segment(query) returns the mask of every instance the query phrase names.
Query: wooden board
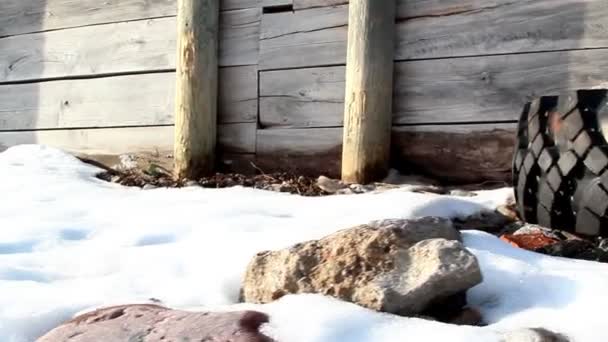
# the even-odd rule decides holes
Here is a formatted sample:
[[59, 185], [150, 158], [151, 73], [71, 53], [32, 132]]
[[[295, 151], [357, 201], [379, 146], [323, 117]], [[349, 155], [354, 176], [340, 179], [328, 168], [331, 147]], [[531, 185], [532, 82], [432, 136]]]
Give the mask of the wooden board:
[[220, 66], [258, 65], [260, 27], [262, 15], [262, 7], [229, 11], [222, 12], [220, 16], [220, 33], [219, 62]]
[[298, 10], [310, 8], [321, 7], [335, 6], [345, 4], [349, 2], [348, 0], [293, 0], [294, 10]]
[[[436, 60], [401, 62], [395, 64], [395, 89], [393, 109], [395, 124], [498, 121], [517, 120], [526, 101], [535, 96], [545, 94], [556, 94], [564, 90], [599, 86], [608, 82], [608, 75], [604, 72], [608, 67], [608, 49], [477, 57]], [[344, 80], [344, 66], [334, 67], [286, 70], [262, 72], [260, 76], [260, 121], [263, 127], [283, 126], [290, 127], [328, 127], [341, 126], [343, 118]]]
[[[0, 9], [0, 37], [12, 35], [83, 26], [168, 16], [175, 16], [177, 7], [176, 0], [131, 0], [109, 1], [87, 0], [3, 0]], [[221, 0], [220, 5], [222, 10], [253, 8], [259, 8], [262, 0]]]
[[262, 2], [262, 6], [265, 8], [269, 8], [282, 6], [286, 6], [293, 5], [293, 1], [291, 0], [263, 0]]
[[[512, 152], [515, 141], [515, 124], [484, 124], [480, 125], [393, 126], [392, 166], [406, 172], [413, 172], [425, 174], [450, 183], [472, 183], [486, 181], [509, 181]], [[342, 134], [342, 128], [272, 129], [258, 130], [256, 163], [264, 172], [284, 171], [296, 172], [316, 176], [322, 174], [336, 177], [340, 177], [340, 169]]]
[[[543, 51], [608, 47], [608, 26], [604, 25], [604, 19], [608, 14], [608, 3], [601, 0], [549, 0], [527, 1], [495, 0], [486, 2], [453, 0], [443, 1], [410, 0], [401, 4], [397, 19], [397, 34], [395, 60], [423, 59]], [[344, 64], [346, 53], [346, 28], [348, 5], [314, 8], [287, 13], [264, 15], [262, 26], [262, 39], [260, 49], [260, 65], [262, 70]]]
[[[0, 130], [54, 129], [59, 128], [156, 125], [173, 124], [175, 75], [173, 71], [168, 73], [148, 74], [90, 79], [57, 81], [0, 86]], [[221, 123], [257, 122], [257, 74], [254, 66], [220, 68], [220, 88], [218, 120]]]
[[218, 113], [219, 121], [223, 123], [257, 122], [258, 104], [258, 77], [257, 66], [227, 67], [219, 69], [219, 86]]
[[278, 171], [317, 176], [321, 174], [338, 178], [340, 174], [342, 134], [342, 128], [313, 128], [309, 129], [263, 129], [257, 131], [256, 165], [266, 172]]
[[345, 63], [348, 14], [348, 6], [339, 6], [334, 8], [315, 8], [303, 11], [290, 12], [271, 14], [265, 14], [262, 19], [259, 62], [261, 70], [309, 66], [329, 65], [339, 63]]
[[[176, 21], [174, 17], [85, 27], [18, 36], [0, 39], [0, 82], [18, 81], [80, 76], [100, 75], [174, 69], [176, 61]], [[261, 8], [221, 12], [221, 18], [219, 62], [220, 66], [257, 65]]]
[[175, 69], [176, 37], [176, 18], [163, 18], [159, 19], [93, 26], [10, 37], [0, 40], [0, 82], [32, 80], [51, 78], [110, 74], [150, 70]]
[[[167, 126], [129, 127], [109, 128], [61, 130], [24, 131], [14, 132], [0, 132], [0, 152], [11, 146], [22, 144], [41, 144], [63, 149], [70, 152], [93, 154], [117, 154], [137, 152], [173, 151], [173, 142], [174, 128], [171, 124]], [[223, 124], [218, 127], [218, 148], [221, 153], [250, 153], [255, 151], [255, 137], [256, 127], [254, 123], [242, 123], [238, 124]]]
[[218, 128], [218, 147], [220, 153], [252, 153], [256, 152], [256, 143], [257, 123], [233, 123], [231, 124], [220, 124]]
[[63, 130], [9, 132], [0, 132], [0, 151], [12, 146], [20, 144], [39, 144], [46, 145], [72, 152], [92, 154], [118, 154], [136, 152], [173, 151], [173, 126], [159, 126], [157, 127], [119, 128], [97, 129]]
[[176, 0], [127, 0], [113, 1], [81, 0], [77, 1], [69, 0], [2, 0], [0, 15], [0, 37], [4, 36], [59, 29], [64, 28], [106, 23], [176, 15]]
[[412, 126], [393, 127], [392, 142], [393, 166], [403, 171], [424, 174], [448, 183], [480, 183], [486, 181], [496, 181], [509, 183], [511, 179], [511, 165], [516, 134], [516, 124], [450, 125]]
[[345, 67], [326, 67], [328, 68], [298, 69], [286, 71], [272, 71], [260, 73], [260, 122], [262, 126], [311, 127], [341, 126], [343, 121], [345, 76]]

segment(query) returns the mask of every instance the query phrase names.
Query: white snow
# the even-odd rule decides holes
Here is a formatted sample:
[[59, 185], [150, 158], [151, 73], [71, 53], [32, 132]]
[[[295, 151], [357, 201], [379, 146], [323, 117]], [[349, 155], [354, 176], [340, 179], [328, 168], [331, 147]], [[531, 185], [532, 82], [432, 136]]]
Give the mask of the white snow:
[[469, 300], [492, 324], [486, 327], [461, 327], [410, 318], [404, 318], [372, 312], [355, 305], [316, 295], [289, 296], [268, 305], [236, 304], [241, 277], [251, 256], [261, 250], [281, 248], [305, 240], [321, 237], [342, 228], [382, 218], [409, 218], [430, 215], [449, 217], [472, 214], [504, 203], [513, 194], [510, 188], [480, 192], [474, 197], [455, 197], [415, 193], [400, 189], [374, 194], [310, 198], [238, 187], [218, 190], [197, 188], [141, 190], [104, 182], [94, 177], [98, 170], [61, 151], [37, 145], [21, 145], [0, 154], [0, 342], [29, 342], [78, 312], [95, 306], [160, 299], [166, 305], [181, 309], [232, 310], [247, 307], [268, 312], [272, 320], [263, 329], [281, 342], [357, 342], [418, 340], [439, 341], [501, 341], [501, 331], [527, 327], [542, 327], [566, 334], [575, 341], [607, 341], [604, 310], [608, 305], [608, 268], [605, 264], [548, 257], [514, 248], [486, 233], [471, 231], [464, 232], [465, 245], [480, 259], [484, 282], [470, 291]]

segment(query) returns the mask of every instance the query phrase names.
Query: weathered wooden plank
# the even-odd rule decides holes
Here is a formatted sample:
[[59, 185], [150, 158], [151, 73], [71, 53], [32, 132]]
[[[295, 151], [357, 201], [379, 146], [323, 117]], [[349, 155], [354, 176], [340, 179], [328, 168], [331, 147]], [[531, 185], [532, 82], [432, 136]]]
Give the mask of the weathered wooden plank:
[[227, 11], [222, 12], [220, 16], [220, 31], [219, 62], [220, 66], [258, 65], [260, 28], [262, 15], [262, 7], [255, 8]]
[[[0, 86], [0, 130], [15, 130], [119, 126], [173, 124], [175, 77], [174, 71], [169, 73], [147, 74], [91, 79], [57, 81]], [[220, 87], [218, 121], [222, 123], [257, 122], [257, 74], [254, 66], [220, 68]]]
[[481, 125], [446, 125], [424, 126], [408, 126], [394, 127], [392, 136], [393, 146], [393, 164], [398, 169], [422, 173], [449, 183], [475, 183], [487, 181], [499, 181], [509, 183], [511, 179], [511, 172], [512, 152], [515, 145], [516, 129], [515, 124], [483, 124]]
[[157, 19], [86, 27], [17, 36], [0, 39], [0, 82], [31, 80], [71, 76], [94, 75], [175, 68], [176, 32], [176, 18]]
[[[510, 181], [510, 167], [513, 147], [515, 143], [515, 124], [482, 124], [475, 125], [395, 126], [392, 131], [393, 150], [391, 164], [402, 171], [411, 171], [429, 175], [447, 182], [462, 183], [470, 183], [488, 181]], [[342, 135], [342, 128], [321, 128], [317, 129], [274, 129], [258, 130], [256, 164], [266, 172], [281, 171], [296, 172], [316, 176], [323, 174], [339, 178]]]
[[334, 6], [346, 4], [350, 1], [347, 0], [293, 0], [294, 10], [299, 10], [318, 7], [323, 7]]
[[[555, 94], [565, 90], [597, 86], [608, 81], [608, 76], [603, 72], [608, 66], [608, 49], [462, 58], [455, 59], [401, 62], [395, 64], [395, 73], [393, 113], [393, 123], [397, 124], [517, 120], [524, 103], [532, 97], [543, 94]], [[262, 72], [260, 76], [260, 121], [262, 126], [313, 127], [342, 126], [342, 114], [341, 105], [344, 100], [344, 67], [332, 67]]]
[[84, 0], [77, 1], [69, 0], [3, 0], [0, 9], [0, 37], [4, 36], [88, 25], [131, 20], [176, 15], [176, 0], [132, 0], [110, 1]]
[[173, 145], [173, 126], [152, 126], [150, 127], [93, 129], [65, 130], [32, 131], [10, 132], [0, 132], [0, 151], [12, 146], [22, 144], [41, 144], [63, 149], [69, 152], [93, 154], [117, 154], [135, 152], [172, 151]]
[[263, 129], [257, 131], [256, 165], [266, 172], [282, 171], [313, 175], [317, 176], [322, 174], [337, 178], [340, 176], [342, 133], [342, 128], [312, 128], [310, 129]]
[[[407, 18], [423, 16], [442, 15], [448, 15], [454, 12], [475, 10], [479, 4], [478, 0], [397, 0], [397, 12], [399, 18]], [[295, 10], [300, 10], [319, 7], [327, 7], [348, 4], [350, 0], [294, 0], [293, 5]], [[490, 6], [497, 6], [507, 2], [503, 0], [486, 0], [483, 5]]]
[[[74, 27], [161, 17], [176, 15], [176, 0], [131, 0], [109, 1], [87, 0], [3, 0], [0, 9], [0, 37], [5, 36]], [[254, 8], [261, 8], [261, 0], [221, 0], [220, 5], [222, 10]]]
[[604, 71], [608, 66], [608, 49], [589, 50], [463, 58], [448, 60], [415, 61], [396, 64], [394, 104], [394, 123], [466, 122], [481, 121], [516, 120], [520, 114], [524, 103], [536, 96], [558, 94], [563, 91], [594, 87], [608, 80], [608, 76]]
[[[176, 67], [176, 19], [172, 17], [139, 21], [85, 27], [17, 36], [0, 39], [0, 82], [31, 80], [62, 77], [84, 76], [171, 69]], [[221, 21], [219, 62], [220, 66], [257, 65], [261, 8], [221, 12]]]
[[81, 80], [58, 81], [0, 86], [0, 130], [50, 129], [55, 128], [146, 125], [173, 124], [174, 73], [164, 73]]
[[290, 12], [271, 14], [265, 14], [262, 19], [261, 29], [260, 54], [259, 61], [261, 70], [294, 67], [324, 65], [340, 63], [345, 63], [346, 57], [346, 46], [348, 15], [348, 6], [339, 6], [334, 8], [315, 8], [303, 11]]
[[[11, 146], [22, 144], [41, 144], [63, 149], [70, 152], [93, 154], [107, 154], [111, 155], [135, 152], [152, 152], [157, 151], [173, 153], [173, 146], [174, 128], [171, 124], [167, 126], [129, 127], [109, 128], [97, 128], [85, 129], [0, 132], [0, 152]], [[255, 124], [249, 123], [239, 124], [221, 124], [218, 128], [218, 148], [220, 153], [250, 153], [255, 151], [255, 139], [256, 129]]]
[[[540, 0], [536, 1], [522, 0], [495, 0], [487, 2], [454, 0], [438, 1], [411, 0], [403, 2], [398, 15], [395, 60], [402, 60], [513, 53], [517, 52], [550, 51], [608, 47], [608, 27], [602, 22], [608, 14], [608, 3], [601, 0]], [[261, 69], [272, 69], [344, 64], [346, 56], [346, 30], [335, 27], [347, 23], [347, 4], [334, 7], [322, 7], [264, 16], [260, 54]]]
[[218, 146], [219, 152], [232, 153], [256, 153], [256, 143], [257, 123], [232, 123], [230, 124], [221, 124], [218, 128]]
[[223, 10], [241, 9], [256, 8], [260, 8], [263, 0], [221, 0], [220, 3], [220, 9]]
[[260, 73], [260, 123], [264, 126], [320, 127], [335, 126], [341, 126], [343, 122], [343, 112], [345, 77], [345, 67], [328, 67], [327, 68], [297, 69], [286, 71], [269, 71]]
[[262, 2], [262, 6], [265, 8], [275, 7], [282, 6], [286, 6], [293, 5], [293, 1], [291, 0], [263, 0]]
[[218, 111], [218, 121], [224, 123], [257, 122], [258, 104], [258, 77], [257, 66], [253, 65], [251, 66], [227, 67], [219, 69], [219, 88]]

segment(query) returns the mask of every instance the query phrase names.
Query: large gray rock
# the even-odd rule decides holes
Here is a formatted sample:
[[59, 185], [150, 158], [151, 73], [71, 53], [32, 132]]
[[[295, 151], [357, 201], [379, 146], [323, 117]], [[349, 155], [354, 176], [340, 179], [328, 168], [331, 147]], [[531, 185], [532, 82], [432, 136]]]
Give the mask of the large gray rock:
[[287, 294], [316, 293], [333, 296], [374, 310], [404, 315], [413, 315], [421, 312], [431, 304], [453, 295], [460, 294], [481, 282], [482, 278], [477, 259], [461, 244], [459, 232], [453, 228], [449, 220], [437, 218], [425, 218], [418, 220], [384, 220], [343, 230], [319, 240], [305, 242], [283, 250], [262, 252], [256, 255], [247, 268], [241, 294], [243, 301], [257, 303], [268, 303]]
[[160, 306], [148, 304], [128, 305], [104, 308], [78, 316], [53, 330], [36, 341], [39, 342], [84, 342], [99, 341], [128, 342], [207, 341], [238, 342], [271, 342], [270, 338], [260, 333], [258, 329], [262, 324], [268, 321], [268, 317], [263, 313], [251, 311], [217, 313], [191, 312], [172, 310]]

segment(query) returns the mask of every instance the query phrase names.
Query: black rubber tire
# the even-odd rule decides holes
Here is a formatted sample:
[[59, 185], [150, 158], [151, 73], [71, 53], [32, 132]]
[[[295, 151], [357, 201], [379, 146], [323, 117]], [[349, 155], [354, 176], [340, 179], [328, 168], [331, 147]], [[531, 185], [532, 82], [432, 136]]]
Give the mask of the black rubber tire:
[[558, 96], [545, 96], [526, 104], [519, 120], [517, 134], [517, 140], [513, 161], [513, 180], [518, 211], [522, 218], [527, 222], [572, 232], [586, 236], [608, 236], [608, 144], [601, 128], [601, 119], [608, 119], [608, 90], [580, 90]]

